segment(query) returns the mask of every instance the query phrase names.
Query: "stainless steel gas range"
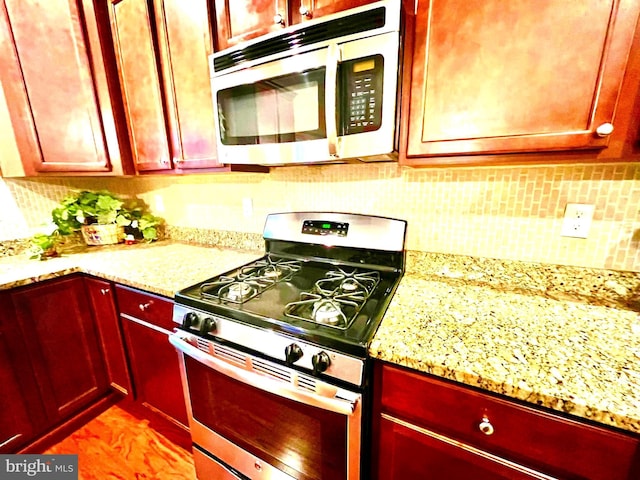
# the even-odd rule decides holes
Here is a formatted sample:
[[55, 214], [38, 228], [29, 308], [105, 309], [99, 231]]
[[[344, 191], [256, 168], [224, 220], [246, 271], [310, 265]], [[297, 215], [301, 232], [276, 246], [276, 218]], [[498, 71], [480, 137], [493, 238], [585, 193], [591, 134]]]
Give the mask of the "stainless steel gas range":
[[169, 339], [179, 351], [198, 479], [360, 479], [368, 465], [360, 460], [368, 447], [367, 417], [370, 409], [368, 347], [404, 272], [406, 221], [355, 214], [312, 212], [269, 214], [264, 227], [265, 255], [260, 259], [180, 291], [176, 296], [173, 320], [178, 326]]

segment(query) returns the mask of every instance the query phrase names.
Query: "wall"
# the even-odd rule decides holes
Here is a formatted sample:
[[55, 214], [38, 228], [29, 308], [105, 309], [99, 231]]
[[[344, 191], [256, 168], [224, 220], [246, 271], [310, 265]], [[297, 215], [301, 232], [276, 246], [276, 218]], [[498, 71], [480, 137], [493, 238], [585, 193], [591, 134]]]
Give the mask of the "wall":
[[[270, 174], [215, 174], [121, 178], [8, 179], [0, 180], [0, 200], [4, 188], [9, 191], [21, 214], [21, 221], [33, 230], [42, 227], [49, 219], [50, 211], [70, 188], [109, 189], [117, 193], [138, 195], [171, 225], [233, 231], [261, 233], [266, 213], [296, 210], [346, 211], [402, 218], [408, 221], [407, 249], [621, 270], [640, 271], [640, 163], [606, 165], [421, 169], [412, 169], [389, 163], [273, 168]], [[594, 220], [587, 240], [559, 236], [566, 202], [593, 203], [596, 207]], [[16, 219], [7, 222], [6, 215], [15, 215], [15, 207], [0, 210], [0, 237], [16, 234]], [[252, 213], [244, 208], [250, 201]]]

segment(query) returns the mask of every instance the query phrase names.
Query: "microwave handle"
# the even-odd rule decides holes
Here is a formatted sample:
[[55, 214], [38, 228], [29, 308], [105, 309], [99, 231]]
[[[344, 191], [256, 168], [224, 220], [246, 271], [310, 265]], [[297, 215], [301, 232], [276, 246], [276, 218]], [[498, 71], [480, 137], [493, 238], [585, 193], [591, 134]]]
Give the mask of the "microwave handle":
[[178, 332], [169, 335], [169, 341], [177, 350], [210, 368], [238, 381], [267, 392], [322, 409], [347, 416], [351, 416], [355, 413], [360, 396], [351, 400], [343, 400], [327, 397], [298, 389], [289, 383], [273, 380], [265, 376], [244, 368], [236, 366], [212, 356], [191, 345], [185, 337]]
[[337, 150], [337, 135], [336, 112], [336, 100], [337, 78], [338, 65], [341, 58], [341, 50], [338, 44], [333, 43], [328, 46], [327, 57], [326, 77], [325, 82], [325, 118], [327, 133], [328, 147], [330, 156], [334, 157], [338, 157]]

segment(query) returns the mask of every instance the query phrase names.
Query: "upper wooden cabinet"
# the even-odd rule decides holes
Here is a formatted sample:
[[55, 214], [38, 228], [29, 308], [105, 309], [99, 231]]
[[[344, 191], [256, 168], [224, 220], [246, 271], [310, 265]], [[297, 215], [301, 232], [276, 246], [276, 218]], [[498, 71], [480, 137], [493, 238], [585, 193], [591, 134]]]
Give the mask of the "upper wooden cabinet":
[[213, 50], [207, 0], [110, 0], [109, 5], [112, 31], [134, 160], [138, 171], [167, 171], [194, 168], [218, 168], [214, 118], [207, 57]]
[[[474, 0], [433, 0], [418, 2], [410, 89], [407, 158], [402, 161], [408, 165], [448, 163], [447, 156], [456, 155], [586, 149], [601, 149], [607, 146], [611, 127], [616, 128], [615, 114], [619, 101], [632, 103], [633, 99], [621, 99], [619, 94], [636, 25], [640, 3], [635, 0], [617, 0], [572, 2], [570, 6], [563, 0], [526, 1]], [[410, 158], [427, 156], [440, 158]]]
[[215, 11], [217, 31], [217, 50], [222, 50], [247, 40], [276, 31], [293, 24], [367, 4], [374, 3], [374, 0], [257, 0], [215, 0]]
[[108, 83], [110, 41], [106, 8], [90, 0], [52, 0], [45, 2], [33, 0], [0, 0], [0, 75], [22, 164], [6, 170], [4, 175], [11, 175], [10, 171], [16, 171], [16, 176], [49, 173], [87, 173], [122, 174], [133, 172], [127, 143], [119, 144], [117, 115], [122, 113], [117, 83]]

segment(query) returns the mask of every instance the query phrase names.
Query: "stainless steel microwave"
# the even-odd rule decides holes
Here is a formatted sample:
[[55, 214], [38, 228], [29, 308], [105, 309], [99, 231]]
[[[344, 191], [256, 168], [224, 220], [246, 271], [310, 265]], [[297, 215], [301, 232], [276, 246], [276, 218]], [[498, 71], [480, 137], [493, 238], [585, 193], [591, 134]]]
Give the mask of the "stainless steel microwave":
[[216, 53], [209, 57], [212, 89], [218, 140], [218, 153], [221, 163], [272, 165], [302, 163], [334, 162], [345, 159], [380, 160], [396, 158], [396, 107], [399, 78], [401, 1], [397, 0], [385, 0], [305, 22]]

